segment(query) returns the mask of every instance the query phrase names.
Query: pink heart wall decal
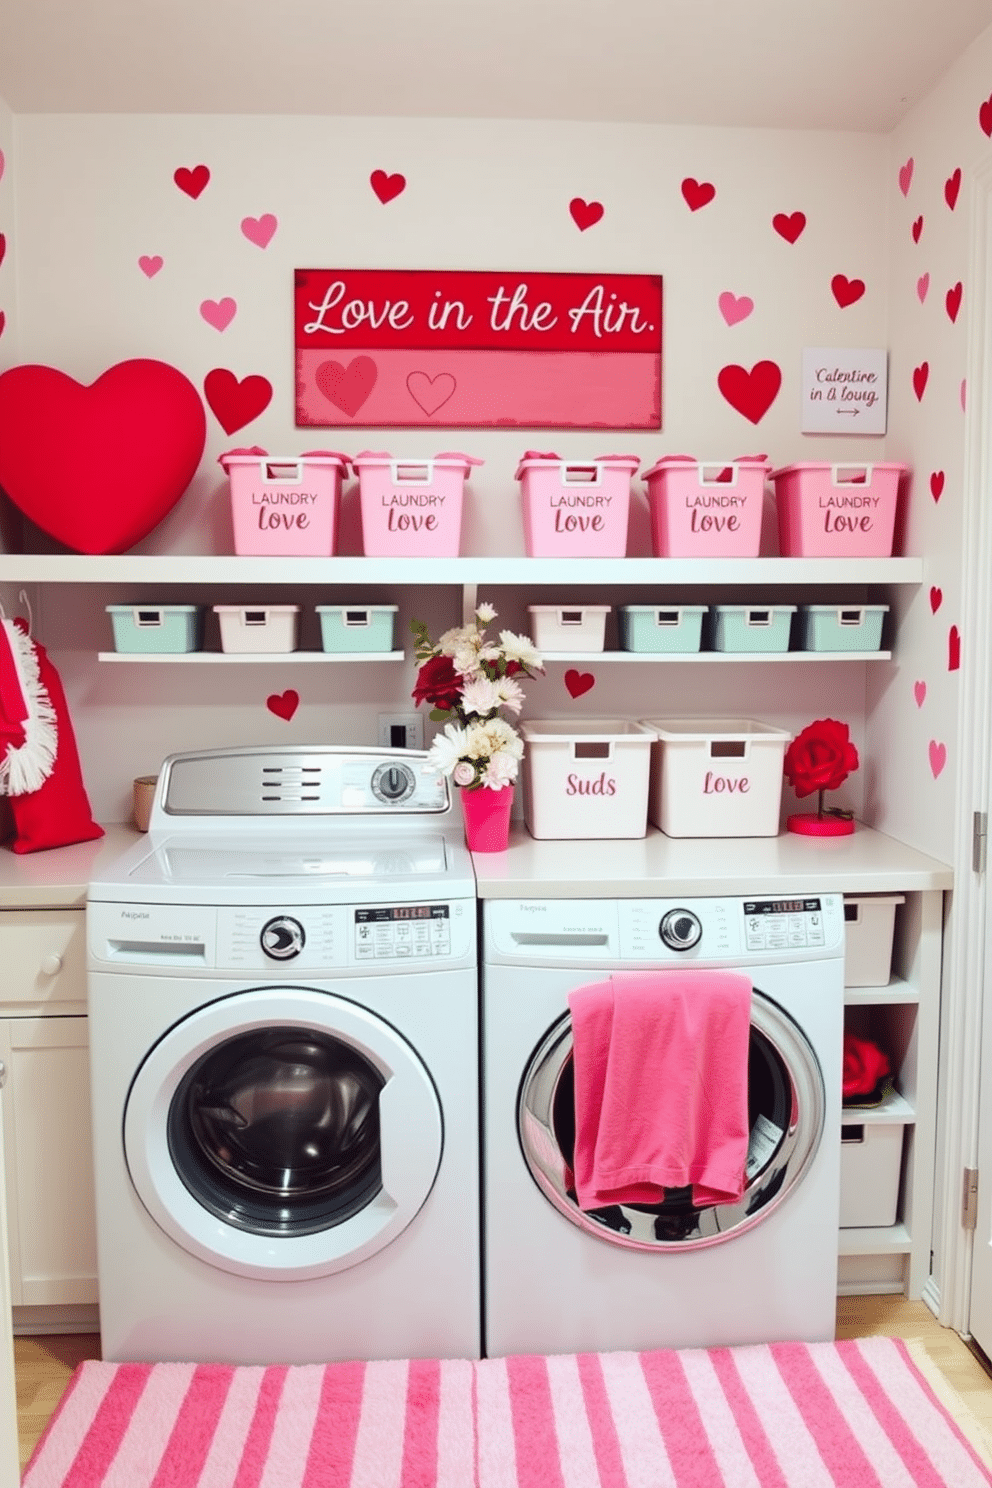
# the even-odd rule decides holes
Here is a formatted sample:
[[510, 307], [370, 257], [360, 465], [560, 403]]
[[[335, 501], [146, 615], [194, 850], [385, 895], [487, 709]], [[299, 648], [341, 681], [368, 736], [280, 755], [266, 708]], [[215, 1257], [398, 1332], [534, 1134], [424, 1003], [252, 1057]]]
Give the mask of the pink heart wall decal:
[[845, 308], [861, 299], [865, 292], [865, 283], [859, 279], [849, 280], [844, 274], [836, 274], [831, 281], [831, 289], [839, 308]]
[[929, 273], [925, 273], [918, 278], [916, 288], [918, 298], [921, 304], [925, 302], [928, 293], [930, 282], [930, 277]]
[[191, 169], [182, 166], [176, 170], [173, 178], [178, 188], [192, 199], [197, 199], [206, 187], [210, 180], [210, 172], [207, 166], [203, 164], [199, 164]]
[[939, 501], [944, 489], [945, 479], [945, 475], [943, 469], [930, 473], [930, 488], [931, 494], [935, 503]]
[[960, 167], [957, 167], [945, 182], [944, 189], [944, 197], [948, 207], [952, 212], [956, 205], [961, 185], [962, 175]]
[[911, 228], [911, 232], [914, 243], [919, 243], [922, 233], [924, 225], [924, 219], [921, 214], [914, 221]]
[[927, 694], [927, 684], [924, 680], [919, 680], [914, 683], [914, 697], [918, 708], [922, 708]]
[[946, 765], [947, 755], [946, 744], [930, 739], [929, 746], [929, 757], [930, 767], [935, 780], [940, 775]]
[[431, 416], [450, 400], [456, 388], [456, 379], [449, 373], [444, 372], [436, 374], [433, 378], [421, 371], [414, 371], [407, 376], [406, 385], [411, 396], [424, 413]]
[[232, 434], [259, 416], [270, 403], [272, 395], [272, 385], [263, 375], [250, 375], [239, 381], [233, 372], [225, 368], [215, 368], [208, 372], [204, 380], [204, 394], [209, 407], [227, 434]]
[[778, 213], [773, 216], [772, 221], [773, 228], [783, 239], [791, 244], [795, 243], [806, 227], [807, 221], [805, 214], [801, 211], [795, 211], [790, 214]]
[[2, 179], [4, 173], [5, 167], [5, 159], [4, 152], [0, 149], [0, 179]]
[[315, 381], [319, 391], [331, 404], [350, 417], [354, 417], [369, 397], [377, 379], [378, 369], [373, 358], [366, 356], [359, 356], [352, 359], [346, 367], [339, 362], [328, 360], [318, 365], [315, 375]]
[[955, 322], [960, 309], [963, 291], [962, 284], [959, 280], [947, 293], [945, 299], [946, 312], [951, 322]]
[[981, 104], [978, 113], [979, 124], [982, 131], [987, 137], [992, 137], [992, 94], [988, 99]]
[[602, 204], [598, 201], [587, 201], [580, 197], [574, 197], [569, 204], [569, 211], [573, 220], [580, 231], [584, 231], [597, 223], [603, 218], [605, 210]]
[[932, 613], [936, 614], [941, 605], [943, 596], [941, 588], [937, 586], [931, 586], [929, 595]]
[[575, 699], [590, 691], [595, 684], [595, 674], [579, 672], [576, 668], [565, 671], [564, 680], [566, 688], [570, 696]]
[[278, 220], [274, 214], [267, 213], [257, 218], [248, 216], [241, 221], [241, 231], [247, 240], [262, 249], [266, 248], [277, 230]]
[[232, 297], [226, 297], [218, 301], [206, 300], [200, 304], [200, 313], [204, 321], [219, 332], [223, 332], [229, 326], [237, 311], [237, 303]]
[[0, 335], [2, 335], [5, 328], [6, 323], [6, 319], [5, 312], [0, 311]]
[[948, 671], [955, 671], [960, 669], [961, 649], [961, 638], [957, 625], [951, 625], [948, 635]]
[[300, 701], [298, 692], [293, 689], [286, 689], [283, 693], [269, 695], [266, 700], [266, 706], [271, 713], [287, 722], [291, 720], [297, 710]]
[[962, 379], [959, 391], [959, 400], [962, 411], [965, 411], [966, 406], [967, 384], [967, 379]]
[[715, 198], [717, 188], [710, 182], [699, 182], [693, 178], [685, 178], [681, 184], [681, 193], [690, 210], [694, 212], [705, 206]]
[[727, 325], [731, 326], [740, 322], [749, 317], [754, 309], [754, 300], [747, 296], [736, 297], [731, 291], [723, 291], [718, 298], [719, 310]]
[[925, 361], [913, 369], [912, 380], [913, 388], [918, 401], [922, 401], [928, 381], [929, 371], [929, 363]]
[[778, 394], [781, 384], [781, 370], [775, 362], [768, 360], [758, 361], [750, 370], [736, 364], [731, 364], [722, 368], [717, 379], [720, 392], [728, 403], [752, 423], [757, 424], [768, 410]]
[[380, 169], [375, 169], [370, 176], [370, 184], [375, 195], [382, 204], [386, 204], [396, 198], [405, 190], [407, 183], [405, 176], [400, 173], [388, 174]]
[[915, 163], [913, 157], [909, 157], [906, 161], [899, 169], [898, 176], [899, 189], [905, 198], [907, 196], [912, 182]]
[[138, 260], [138, 265], [141, 270], [149, 279], [153, 277], [162, 269], [164, 261], [161, 255], [142, 255]]

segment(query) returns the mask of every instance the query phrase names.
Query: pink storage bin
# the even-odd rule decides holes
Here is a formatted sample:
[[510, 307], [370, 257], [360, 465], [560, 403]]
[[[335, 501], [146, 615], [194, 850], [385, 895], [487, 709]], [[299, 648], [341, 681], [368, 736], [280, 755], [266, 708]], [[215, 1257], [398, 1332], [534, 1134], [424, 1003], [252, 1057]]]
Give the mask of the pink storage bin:
[[892, 555], [899, 482], [908, 467], [897, 463], [863, 464], [837, 464], [802, 462], [772, 472], [778, 513], [780, 551], [783, 556], [838, 557], [887, 557]]
[[657, 557], [755, 557], [759, 556], [765, 479], [770, 465], [762, 459], [742, 459], [704, 463], [682, 456], [665, 456], [645, 473], [650, 507], [653, 550]]
[[564, 462], [555, 453], [543, 454], [528, 450], [520, 461], [514, 478], [521, 482], [526, 549], [529, 556], [546, 557], [564, 556], [621, 557], [626, 556], [631, 478], [639, 466], [639, 457], [622, 455], [601, 456], [586, 462]]
[[398, 459], [387, 453], [363, 451], [352, 462], [359, 479], [364, 553], [368, 556], [452, 557], [459, 556], [464, 485], [470, 469], [484, 461], [459, 452], [446, 452], [431, 458]]
[[342, 479], [348, 469], [348, 457], [332, 451], [311, 451], [299, 456], [276, 457], [259, 447], [232, 450], [218, 457], [230, 483], [235, 554], [249, 556], [332, 556], [335, 551], [338, 511]]

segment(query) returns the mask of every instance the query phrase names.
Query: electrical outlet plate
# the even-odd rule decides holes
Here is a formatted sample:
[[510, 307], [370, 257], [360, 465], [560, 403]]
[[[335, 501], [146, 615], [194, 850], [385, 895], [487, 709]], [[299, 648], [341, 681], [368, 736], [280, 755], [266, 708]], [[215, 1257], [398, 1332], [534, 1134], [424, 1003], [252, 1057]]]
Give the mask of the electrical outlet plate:
[[395, 714], [379, 714], [378, 719], [378, 746], [387, 748], [398, 747], [418, 750], [423, 748], [424, 737], [422, 716], [417, 713], [399, 713]]

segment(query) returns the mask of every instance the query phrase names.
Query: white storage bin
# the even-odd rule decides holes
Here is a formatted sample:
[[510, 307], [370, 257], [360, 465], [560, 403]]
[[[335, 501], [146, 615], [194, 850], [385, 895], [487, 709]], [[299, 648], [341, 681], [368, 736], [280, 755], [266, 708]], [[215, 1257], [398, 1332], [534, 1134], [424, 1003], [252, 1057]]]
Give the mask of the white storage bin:
[[792, 736], [790, 732], [752, 719], [642, 720], [654, 732], [649, 808], [650, 820], [670, 837], [712, 837], [769, 836], [778, 835], [785, 749]]
[[532, 836], [539, 839], [626, 839], [646, 836], [650, 749], [653, 737], [651, 729], [637, 722], [616, 719], [570, 720], [526, 720], [519, 725], [526, 747], [523, 762], [524, 808], [526, 825]]
[[840, 1228], [889, 1227], [896, 1223], [905, 1125], [912, 1117], [911, 1108], [901, 1096], [892, 1091], [881, 1109], [868, 1110], [846, 1107], [842, 1112]]
[[286, 653], [296, 649], [299, 605], [249, 606], [217, 605], [213, 607], [219, 618], [222, 650], [227, 653]]
[[890, 980], [895, 914], [896, 907], [906, 902], [903, 895], [874, 895], [862, 896], [844, 895], [845, 930], [845, 985], [849, 987], [886, 986]]
[[610, 606], [586, 606], [528, 605], [534, 643], [539, 651], [564, 654], [571, 654], [603, 650], [605, 642], [605, 623]]

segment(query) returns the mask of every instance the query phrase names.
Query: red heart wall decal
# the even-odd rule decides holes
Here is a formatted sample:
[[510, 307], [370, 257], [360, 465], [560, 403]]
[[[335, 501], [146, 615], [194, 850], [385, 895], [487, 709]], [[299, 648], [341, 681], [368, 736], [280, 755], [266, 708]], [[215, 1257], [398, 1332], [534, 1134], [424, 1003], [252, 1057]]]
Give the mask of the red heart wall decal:
[[955, 322], [960, 308], [963, 290], [962, 284], [959, 280], [947, 293], [945, 299], [946, 313], [953, 324]]
[[594, 673], [582, 673], [575, 669], [568, 669], [564, 675], [564, 682], [569, 695], [574, 699], [583, 695], [592, 689], [595, 684]]
[[944, 190], [945, 201], [949, 209], [953, 211], [956, 205], [960, 189], [962, 176], [960, 166], [954, 170], [949, 178], [945, 181]]
[[4, 234], [0, 232], [0, 265], [3, 262], [6, 251], [6, 238]]
[[0, 485], [21, 512], [45, 532], [75, 551], [92, 555], [125, 552], [156, 526], [185, 492], [196, 471], [206, 442], [206, 418], [199, 392], [180, 371], [162, 361], [142, 359], [117, 363], [87, 387], [52, 367], [20, 365], [0, 375]]
[[916, 218], [913, 223], [911, 228], [911, 232], [914, 243], [919, 243], [924, 224], [924, 219], [922, 215]]
[[375, 360], [367, 356], [359, 356], [352, 359], [346, 367], [337, 361], [329, 360], [317, 365], [315, 380], [319, 390], [328, 401], [351, 418], [356, 414], [368, 398], [376, 382], [378, 370]]
[[268, 695], [266, 702], [266, 706], [271, 713], [287, 722], [291, 720], [297, 710], [300, 701], [298, 692], [293, 689], [287, 689], [283, 693]]
[[754, 424], [758, 423], [773, 403], [781, 385], [781, 370], [774, 361], [764, 360], [756, 363], [750, 371], [739, 365], [731, 364], [722, 368], [718, 375], [718, 387], [726, 401], [737, 411]]
[[772, 217], [772, 225], [775, 231], [785, 240], [793, 245], [805, 229], [807, 220], [805, 214], [801, 211], [796, 211], [789, 215], [779, 213]]
[[914, 368], [912, 379], [914, 391], [918, 401], [922, 401], [927, 384], [929, 373], [929, 363], [925, 361], [918, 366]]
[[389, 174], [378, 168], [370, 174], [370, 184], [376, 196], [382, 204], [386, 204], [403, 192], [407, 184], [405, 176], [400, 173]]
[[5, 312], [0, 311], [0, 335], [2, 335], [5, 328], [6, 320]]
[[934, 501], [939, 502], [941, 496], [944, 488], [945, 480], [945, 473], [941, 470], [932, 472], [930, 476], [930, 489]]
[[203, 164], [199, 164], [191, 169], [182, 166], [176, 170], [173, 178], [178, 188], [194, 200], [200, 196], [210, 180], [210, 172], [207, 166]]
[[951, 625], [948, 635], [948, 671], [955, 671], [960, 668], [961, 650], [961, 638], [957, 625]]
[[836, 274], [831, 281], [831, 289], [838, 306], [844, 308], [858, 301], [865, 294], [865, 283], [859, 279], [849, 280], [844, 274]]
[[227, 434], [232, 434], [259, 416], [271, 402], [272, 386], [268, 379], [258, 374], [250, 375], [239, 381], [233, 372], [225, 368], [214, 368], [204, 378], [204, 394], [209, 407]]
[[605, 209], [599, 201], [587, 201], [580, 197], [574, 197], [569, 204], [569, 212], [580, 231], [584, 231], [597, 223], [603, 218]]
[[685, 178], [681, 184], [681, 193], [691, 211], [695, 212], [713, 200], [716, 194], [715, 186], [708, 182], [699, 182], [693, 178]]
[[992, 94], [980, 107], [978, 114], [979, 123], [983, 133], [987, 136], [992, 137]]
[[930, 602], [932, 613], [936, 614], [942, 602], [942, 590], [936, 586], [931, 586], [930, 591]]

